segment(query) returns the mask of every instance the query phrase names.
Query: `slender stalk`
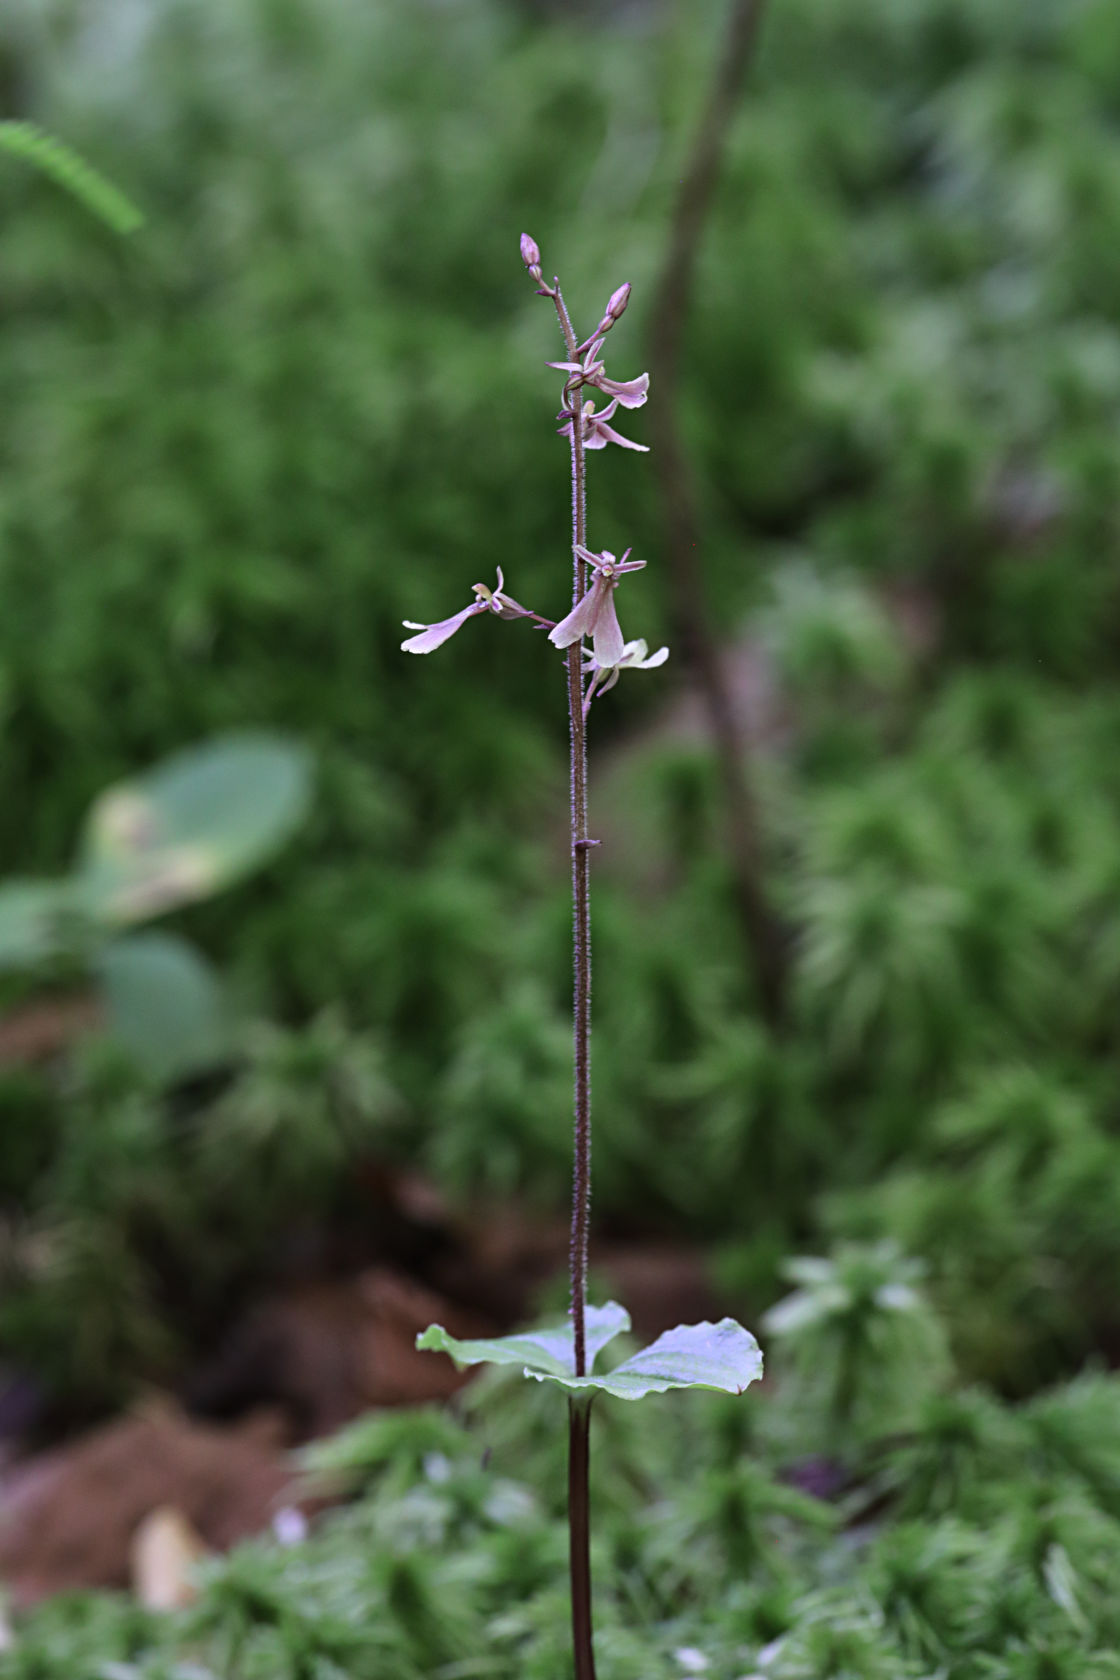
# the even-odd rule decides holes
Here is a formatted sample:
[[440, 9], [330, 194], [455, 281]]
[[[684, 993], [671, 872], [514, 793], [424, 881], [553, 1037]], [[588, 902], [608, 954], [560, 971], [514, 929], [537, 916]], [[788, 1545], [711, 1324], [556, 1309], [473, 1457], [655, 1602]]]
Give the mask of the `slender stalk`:
[[[570, 1248], [570, 1307], [574, 1338], [575, 1374], [586, 1375], [585, 1321], [590, 1209], [590, 1153], [591, 1147], [590, 1050], [591, 957], [586, 747], [580, 643], [568, 649], [567, 668], [570, 742], [570, 817], [573, 943], [574, 1148]], [[585, 455], [580, 416], [580, 393], [577, 387], [566, 396], [574, 408], [571, 430], [571, 496], [572, 510], [573, 606], [586, 589], [586, 566], [577, 549], [586, 545], [586, 488]], [[558, 283], [554, 282], [554, 299], [570, 360], [576, 360], [577, 341]]]
[[[590, 1204], [591, 1111], [590, 1104], [590, 1032], [591, 964], [586, 746], [580, 643], [568, 648], [567, 673], [570, 741], [570, 796], [573, 957], [574, 1135], [570, 1257], [570, 1296], [576, 1376], [586, 1375], [586, 1305]], [[589, 1530], [589, 1438], [590, 1404], [580, 1396], [569, 1401], [569, 1551], [575, 1680], [596, 1680], [593, 1647]], [[571, 430], [571, 473], [573, 606], [586, 589], [586, 566], [577, 550], [586, 545], [586, 483], [579, 386], [567, 390], [565, 401], [574, 409]], [[577, 341], [559, 286], [555, 281], [553, 295], [569, 359], [575, 362]]]
[[651, 324], [651, 361], [660, 396], [650, 415], [666, 518], [666, 552], [675, 619], [686, 660], [691, 666], [706, 706], [723, 785], [733, 892], [753, 970], [762, 1012], [772, 1026], [781, 1026], [786, 1004], [787, 940], [765, 888], [759, 818], [745, 750], [720, 657], [711, 610], [705, 597], [695, 490], [679, 426], [680, 399], [678, 393], [683, 329], [692, 292], [703, 227], [713, 199], [724, 145], [756, 43], [764, 0], [732, 0], [726, 35], [713, 76], [710, 92], [675, 206]]
[[575, 1680], [595, 1680], [592, 1634], [589, 1534], [589, 1444], [590, 1402], [581, 1395], [569, 1398], [570, 1451], [569, 1456], [569, 1528]]

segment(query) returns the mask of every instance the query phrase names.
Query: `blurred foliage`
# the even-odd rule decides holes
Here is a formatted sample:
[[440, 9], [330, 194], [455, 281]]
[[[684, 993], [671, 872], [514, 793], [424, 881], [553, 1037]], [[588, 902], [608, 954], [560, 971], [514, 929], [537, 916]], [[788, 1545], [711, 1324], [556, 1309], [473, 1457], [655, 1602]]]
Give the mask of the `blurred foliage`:
[[[918, 1287], [925, 1268], [885, 1242], [871, 1247], [842, 1245], [833, 1258], [800, 1257], [785, 1262], [783, 1273], [800, 1287], [769, 1310], [761, 1321], [776, 1350], [771, 1366], [788, 1393], [787, 1415], [802, 1438], [812, 1438], [841, 1456], [860, 1442], [906, 1428], [923, 1397], [937, 1391], [950, 1373], [941, 1326]], [[809, 1417], [794, 1418], [793, 1395]]]
[[141, 1377], [167, 1380], [181, 1367], [184, 1342], [222, 1322], [248, 1287], [258, 1286], [315, 1231], [358, 1229], [370, 1216], [354, 1173], [397, 1130], [401, 1107], [376, 1044], [326, 1012], [297, 1032], [261, 1026], [242, 1032], [233, 1073], [194, 1093], [189, 1107], [169, 1111], [166, 1094], [109, 1040], [90, 1040], [73, 1061], [53, 1117], [56, 1130], [11, 1168], [6, 1190], [13, 1208], [0, 1251], [0, 1341], [8, 1357], [89, 1412], [122, 1399]]
[[[464, 1202], [484, 1190], [559, 1205], [566, 1191], [568, 977], [561, 684], [531, 634], [481, 619], [420, 670], [399, 656], [400, 621], [442, 617], [501, 559], [514, 594], [548, 613], [565, 597], [566, 465], [552, 432], [554, 328], [520, 272], [515, 238], [528, 225], [588, 322], [624, 277], [635, 299], [615, 336], [623, 374], [642, 368], [642, 316], [721, 18], [684, 0], [589, 17], [496, 0], [162, 0], [150, 6], [11, 0], [0, 23], [0, 84], [13, 114], [73, 143], [143, 208], [145, 228], [122, 242], [32, 169], [0, 169], [0, 746], [0, 867], [18, 877], [58, 873], [93, 796], [147, 762], [218, 730], [261, 726], [299, 737], [322, 767], [316, 811], [281, 866], [178, 918], [269, 1030], [248, 1049], [231, 1094], [82, 1091], [88, 1067], [11, 1082], [0, 1183], [24, 1269], [58, 1302], [112, 1270], [34, 1257], [105, 1240], [106, 1197], [136, 1285], [108, 1306], [141, 1317], [166, 1252], [250, 1271], [288, 1222], [343, 1197], [369, 1133]], [[716, 776], [685, 697], [638, 683], [596, 708], [596, 1050], [596, 1212], [606, 1221], [673, 1228], [718, 1243], [722, 1271], [759, 1311], [780, 1293], [779, 1260], [838, 1241], [918, 1257], [963, 1372], [1020, 1393], [1116, 1344], [1120, 944], [1119, 575], [1120, 33], [1112, 0], [784, 0], [772, 8], [703, 249], [682, 416], [702, 485], [707, 575], [744, 686], [767, 697], [757, 764], [769, 872], [793, 950], [789, 1030], [776, 1042], [760, 1027], [728, 903]], [[594, 540], [659, 559], [657, 482], [638, 461], [594, 462]], [[888, 1637], [869, 1622], [838, 1623], [825, 1595], [816, 1634], [782, 1659], [791, 1675]], [[220, 1130], [265, 1186], [252, 1211], [223, 1201]], [[672, 640], [656, 562], [633, 587], [634, 628]], [[104, 1342], [89, 1368], [124, 1370], [118, 1326], [88, 1306]], [[73, 1114], [93, 1100], [98, 1122], [79, 1149]], [[27, 1308], [21, 1348], [50, 1341]]]

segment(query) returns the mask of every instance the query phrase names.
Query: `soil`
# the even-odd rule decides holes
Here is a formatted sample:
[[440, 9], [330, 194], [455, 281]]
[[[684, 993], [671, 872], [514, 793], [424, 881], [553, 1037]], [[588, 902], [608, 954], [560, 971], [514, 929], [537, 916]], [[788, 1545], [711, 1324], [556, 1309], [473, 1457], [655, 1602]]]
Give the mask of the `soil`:
[[79, 1587], [124, 1588], [130, 1584], [132, 1540], [146, 1517], [162, 1506], [180, 1511], [208, 1548], [223, 1549], [268, 1527], [277, 1511], [295, 1499], [295, 1470], [284, 1449], [284, 1422], [278, 1414], [258, 1414], [233, 1427], [215, 1428], [187, 1418], [173, 1403], [159, 1399], [71, 1444], [31, 1459], [5, 1477], [0, 1525], [0, 1575], [18, 1609], [56, 1592]]

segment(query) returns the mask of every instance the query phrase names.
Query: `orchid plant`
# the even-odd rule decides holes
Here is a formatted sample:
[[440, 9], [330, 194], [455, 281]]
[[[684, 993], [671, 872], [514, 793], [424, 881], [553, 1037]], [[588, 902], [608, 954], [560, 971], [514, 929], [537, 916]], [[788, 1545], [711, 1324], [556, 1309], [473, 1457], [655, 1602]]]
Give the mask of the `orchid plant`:
[[[502, 1338], [461, 1341], [434, 1324], [418, 1338], [418, 1347], [448, 1353], [459, 1367], [483, 1363], [520, 1366], [525, 1376], [566, 1390], [569, 1413], [569, 1528], [574, 1668], [576, 1680], [594, 1680], [589, 1539], [589, 1426], [592, 1401], [599, 1392], [631, 1400], [670, 1389], [698, 1388], [740, 1393], [761, 1374], [762, 1357], [754, 1337], [732, 1319], [675, 1327], [604, 1374], [592, 1372], [598, 1353], [631, 1325], [620, 1304], [588, 1305], [587, 1280], [590, 1214], [591, 1111], [590, 1044], [591, 965], [589, 855], [598, 842], [588, 835], [586, 732], [591, 703], [613, 688], [624, 671], [657, 668], [669, 657], [664, 646], [651, 655], [644, 640], [625, 641], [614, 598], [622, 581], [647, 563], [588, 546], [586, 500], [587, 454], [612, 444], [643, 453], [647, 447], [622, 436], [610, 424], [618, 408], [637, 409], [647, 401], [649, 376], [619, 382], [607, 376], [602, 354], [604, 340], [624, 314], [632, 291], [629, 282], [616, 289], [592, 335], [578, 342], [558, 280], [545, 281], [537, 242], [523, 233], [520, 253], [539, 294], [553, 302], [565, 343], [566, 359], [546, 364], [564, 374], [559, 433], [570, 443], [572, 599], [568, 614], [554, 622], [508, 596], [500, 568], [495, 589], [481, 583], [473, 585], [474, 600], [449, 617], [428, 625], [405, 623], [415, 633], [402, 644], [403, 651], [421, 655], [437, 650], [471, 618], [487, 613], [546, 629], [548, 643], [564, 652], [569, 713], [570, 767], [570, 840], [573, 911], [574, 1150], [570, 1255], [570, 1308], [567, 1322], [557, 1327]], [[599, 409], [584, 393], [589, 387], [610, 399]]]

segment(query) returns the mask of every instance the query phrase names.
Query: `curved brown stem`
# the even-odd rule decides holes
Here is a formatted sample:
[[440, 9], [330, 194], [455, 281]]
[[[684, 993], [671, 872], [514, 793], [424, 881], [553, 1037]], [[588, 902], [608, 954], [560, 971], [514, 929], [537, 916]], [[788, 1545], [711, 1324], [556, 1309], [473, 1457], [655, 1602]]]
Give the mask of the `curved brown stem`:
[[651, 408], [651, 434], [657, 455], [667, 534], [666, 547], [673, 612], [685, 660], [693, 672], [705, 702], [722, 780], [734, 894], [763, 1013], [772, 1026], [780, 1026], [785, 1008], [787, 949], [785, 934], [769, 900], [764, 877], [759, 818], [749, 771], [746, 746], [737, 724], [704, 586], [695, 491], [678, 424], [682, 335], [693, 288], [696, 261], [718, 174], [724, 145], [754, 48], [764, 0], [732, 0], [727, 35], [674, 211], [651, 322], [651, 363], [660, 398]]

